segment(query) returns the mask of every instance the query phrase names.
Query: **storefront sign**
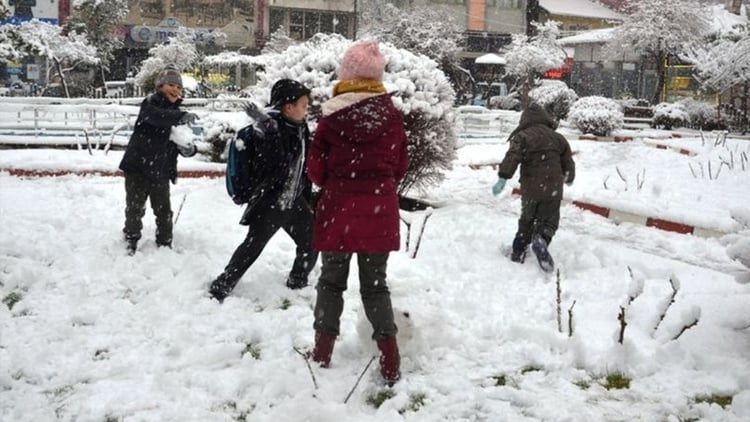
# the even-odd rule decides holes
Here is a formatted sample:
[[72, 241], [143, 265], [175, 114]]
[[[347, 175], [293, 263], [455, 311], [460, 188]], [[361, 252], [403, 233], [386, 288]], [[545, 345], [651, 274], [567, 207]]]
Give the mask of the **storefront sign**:
[[[130, 27], [129, 34], [130, 38], [135, 42], [148, 44], [163, 43], [169, 40], [168, 39], [177, 35], [177, 28], [182, 27], [174, 20], [167, 19], [161, 23], [165, 23], [170, 26], [151, 26], [139, 25]], [[195, 43], [200, 44], [210, 44], [214, 42], [213, 29], [203, 28], [190, 28], [193, 33]]]

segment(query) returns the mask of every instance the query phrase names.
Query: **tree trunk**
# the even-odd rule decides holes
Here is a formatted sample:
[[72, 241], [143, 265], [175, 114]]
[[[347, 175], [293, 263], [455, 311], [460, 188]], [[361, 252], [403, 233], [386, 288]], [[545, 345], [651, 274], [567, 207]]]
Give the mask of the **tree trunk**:
[[656, 61], [657, 73], [657, 79], [656, 90], [653, 97], [652, 104], [657, 104], [665, 100], [662, 96], [666, 82], [667, 75], [667, 71], [665, 54], [661, 53], [655, 56]]
[[61, 84], [63, 88], [65, 94], [65, 98], [70, 98], [70, 96], [68, 88], [61, 65], [60, 61], [56, 58], [53, 58], [53, 62], [56, 70], [57, 72], [60, 77]]
[[522, 109], [526, 109], [529, 104], [529, 93], [532, 88], [534, 84], [534, 76], [535, 72], [533, 70], [529, 70], [521, 87], [521, 101]]

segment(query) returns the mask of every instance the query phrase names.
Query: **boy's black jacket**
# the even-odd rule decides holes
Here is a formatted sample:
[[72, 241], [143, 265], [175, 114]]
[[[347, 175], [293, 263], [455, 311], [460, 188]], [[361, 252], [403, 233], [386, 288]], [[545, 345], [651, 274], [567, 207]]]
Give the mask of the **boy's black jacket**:
[[[282, 193], [292, 165], [300, 155], [306, 153], [310, 144], [310, 133], [306, 123], [296, 124], [287, 121], [276, 109], [269, 113], [271, 118], [275, 120], [275, 125], [261, 122], [244, 128], [238, 132], [237, 137], [243, 141], [245, 148], [250, 149], [246, 155], [250, 157], [250, 165], [253, 170], [250, 183], [254, 188], [254, 192], [241, 219], [240, 224], [249, 225], [253, 216], [253, 210], [257, 207], [269, 207], [277, 204]], [[309, 202], [312, 185], [307, 176], [306, 165], [300, 179], [300, 185], [297, 194], [302, 196]], [[302, 143], [299, 138], [304, 139], [304, 152]]]
[[186, 112], [179, 110], [180, 100], [171, 104], [161, 93], [157, 92], [145, 98], [141, 105], [134, 129], [119, 168], [126, 173], [135, 173], [140, 174], [155, 182], [176, 181], [177, 171], [177, 158], [179, 151], [176, 144], [170, 140], [171, 127], [177, 125], [180, 119]]

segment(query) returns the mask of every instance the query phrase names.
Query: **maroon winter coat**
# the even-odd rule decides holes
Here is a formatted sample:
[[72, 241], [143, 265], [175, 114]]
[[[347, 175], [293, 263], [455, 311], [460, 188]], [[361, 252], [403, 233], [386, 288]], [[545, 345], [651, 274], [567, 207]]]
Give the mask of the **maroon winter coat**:
[[407, 169], [408, 163], [407, 142], [402, 115], [393, 105], [390, 95], [386, 94], [345, 93], [337, 96], [323, 104], [323, 115], [319, 122], [313, 138], [308, 157], [308, 174], [311, 181], [323, 189], [317, 205], [313, 235], [313, 249], [326, 252], [342, 252], [379, 253], [398, 250], [400, 246], [399, 227], [399, 212], [397, 188]]

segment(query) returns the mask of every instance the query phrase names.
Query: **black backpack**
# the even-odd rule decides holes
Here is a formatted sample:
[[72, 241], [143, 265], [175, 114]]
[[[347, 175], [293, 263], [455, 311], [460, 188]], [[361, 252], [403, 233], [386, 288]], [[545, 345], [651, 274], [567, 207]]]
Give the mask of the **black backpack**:
[[254, 147], [247, 148], [246, 143], [251, 142], [257, 137], [263, 137], [272, 136], [278, 132], [276, 121], [269, 116], [253, 103], [248, 103], [245, 107], [245, 112], [254, 119], [255, 123], [240, 130], [230, 142], [228, 148], [227, 165], [225, 177], [227, 192], [235, 204], [239, 205], [249, 203], [254, 197], [262, 192], [261, 186], [258, 185], [258, 181], [254, 178], [253, 158]]

